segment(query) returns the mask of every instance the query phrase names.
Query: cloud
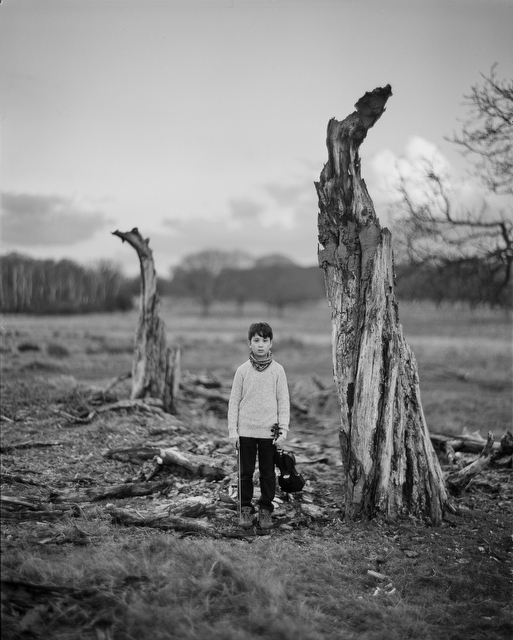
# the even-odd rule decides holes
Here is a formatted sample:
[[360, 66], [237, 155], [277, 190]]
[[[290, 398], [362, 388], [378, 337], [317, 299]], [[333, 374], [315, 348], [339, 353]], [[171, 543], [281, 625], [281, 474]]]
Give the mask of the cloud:
[[163, 226], [167, 227], [172, 234], [175, 235], [182, 233], [184, 229], [184, 225], [186, 225], [186, 221], [180, 218], [171, 218], [167, 217], [162, 220]]
[[279, 206], [291, 206], [301, 199], [302, 195], [302, 190], [304, 189], [304, 185], [292, 184], [286, 185], [279, 183], [269, 183], [264, 187], [266, 191]]
[[[215, 249], [229, 252], [239, 250], [246, 252], [256, 257], [277, 253], [284, 254], [300, 264], [316, 264], [317, 240], [315, 197], [313, 204], [307, 213], [306, 207], [297, 210], [298, 218], [293, 227], [286, 227], [281, 224], [267, 226], [257, 217], [243, 219], [235, 226], [230, 219], [205, 219], [191, 218], [187, 220], [181, 220], [179, 226], [172, 224], [171, 233], [164, 234], [160, 233], [148, 234], [150, 238], [150, 247], [154, 253], [158, 273], [165, 273], [170, 266], [179, 264], [185, 256], [207, 249]], [[276, 217], [282, 217], [282, 211], [276, 211]]]
[[2, 220], [2, 229], [3, 243], [21, 246], [53, 246], [73, 245], [92, 238], [97, 231], [105, 227], [108, 221], [101, 211], [88, 209], [73, 199], [55, 195], [37, 195], [22, 193], [4, 192], [2, 196], [3, 211]]
[[239, 250], [249, 253], [256, 258], [271, 254], [282, 254], [303, 265], [317, 264], [317, 198], [312, 177], [308, 171], [308, 175], [299, 175], [296, 179], [285, 181], [276, 180], [264, 182], [251, 188], [249, 193], [235, 195], [221, 203], [217, 203], [218, 214], [197, 216], [186, 218], [169, 217], [162, 221], [164, 233], [150, 233], [150, 247], [154, 252], [158, 273], [165, 273], [167, 269], [180, 263], [185, 256], [207, 249], [216, 249], [229, 252]]
[[370, 163], [374, 173], [374, 183], [377, 188], [390, 192], [397, 183], [400, 175], [407, 179], [423, 183], [425, 171], [428, 164], [439, 174], [448, 175], [450, 171], [450, 166], [448, 161], [434, 144], [418, 136], [414, 136], [408, 140], [404, 154], [398, 156], [388, 149], [384, 149], [375, 155]]
[[251, 220], [257, 218], [265, 209], [264, 205], [251, 199], [245, 198], [234, 198], [229, 201], [230, 212], [232, 217], [237, 220]]
[[[432, 185], [426, 178], [426, 172], [431, 169], [442, 178], [445, 192], [450, 200], [453, 214], [457, 216], [461, 212], [465, 215], [471, 214], [483, 216], [484, 219], [497, 217], [497, 212], [511, 211], [511, 204], [502, 197], [490, 193], [472, 176], [458, 176], [456, 171], [436, 145], [418, 136], [414, 136], [408, 140], [403, 154], [397, 155], [389, 149], [384, 149], [373, 157], [371, 163], [372, 176], [371, 180], [372, 186], [370, 190], [377, 211], [381, 210], [381, 217], [386, 219], [400, 198], [397, 189], [400, 176], [404, 179], [410, 199], [417, 205], [428, 204], [432, 205], [437, 202]], [[438, 203], [444, 206], [439, 198]]]
[[370, 174], [368, 182], [368, 187], [376, 209], [382, 223], [388, 224], [391, 210], [400, 198], [398, 191], [401, 176], [408, 185], [409, 194], [413, 201], [419, 204], [427, 202], [429, 189], [426, 180], [426, 171], [430, 168], [434, 169], [437, 174], [446, 178], [450, 183], [451, 175], [451, 168], [448, 161], [435, 144], [418, 136], [413, 136], [407, 142], [403, 154], [398, 155], [388, 149], [383, 149], [373, 157], [370, 163]]

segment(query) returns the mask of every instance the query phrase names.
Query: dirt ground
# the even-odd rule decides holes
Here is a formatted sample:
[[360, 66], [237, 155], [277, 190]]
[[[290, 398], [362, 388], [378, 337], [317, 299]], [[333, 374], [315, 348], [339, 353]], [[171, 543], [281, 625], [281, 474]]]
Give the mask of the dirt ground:
[[[223, 409], [202, 398], [183, 397], [178, 417], [136, 409], [105, 411], [85, 423], [78, 421], [106, 403], [95, 404], [83, 388], [70, 387], [64, 394], [60, 388], [62, 381], [36, 371], [34, 376], [2, 383], [3, 417], [1, 422], [2, 462], [2, 494], [48, 507], [80, 505], [73, 513], [73, 522], [79, 530], [82, 516], [89, 522], [96, 517], [110, 522], [108, 509], [103, 509], [109, 500], [89, 499], [111, 486], [144, 480], [153, 472], [152, 480], [165, 479], [169, 486], [156, 493], [116, 500], [118, 506], [148, 513], [164, 504], [201, 496], [210, 508], [197, 513], [222, 533], [233, 528], [237, 479], [235, 459], [225, 438]], [[401, 525], [379, 522], [382, 534], [396, 535], [401, 547], [410, 547], [422, 554], [429, 545], [429, 552], [437, 554], [441, 561], [469, 565], [489, 563], [495, 568], [511, 564], [511, 526], [513, 511], [512, 468], [494, 466], [479, 475], [468, 489], [453, 499], [457, 513], [448, 513], [441, 527], [434, 528], [406, 519]], [[342, 479], [336, 439], [331, 429], [323, 429], [311, 415], [296, 415], [294, 434], [286, 447], [296, 453], [299, 469], [308, 482], [303, 493], [289, 498], [279, 492], [274, 535], [288, 535], [292, 532], [346, 529], [355, 525], [344, 522], [342, 510]], [[161, 466], [155, 474], [155, 462], [128, 454], [114, 459], [105, 455], [108, 450], [176, 447], [182, 451], [211, 456], [228, 471], [221, 481], [195, 477]], [[8, 548], [22, 541], [38, 544], [71, 542], [51, 517], [32, 518], [29, 511], [3, 504], [2, 542]]]

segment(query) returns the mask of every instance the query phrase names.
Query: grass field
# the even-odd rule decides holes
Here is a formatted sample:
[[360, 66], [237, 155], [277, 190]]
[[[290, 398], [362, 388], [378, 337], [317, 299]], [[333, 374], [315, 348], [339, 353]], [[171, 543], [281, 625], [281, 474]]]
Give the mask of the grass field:
[[[143, 514], [175, 505], [182, 499], [201, 496], [211, 499], [211, 511], [202, 519], [213, 524], [220, 535], [206, 536], [148, 527], [123, 526], [111, 516], [109, 500], [72, 502], [62, 496], [126, 483], [141, 473], [141, 465], [104, 458], [104, 448], [128, 447], [151, 441], [170, 442], [186, 451], [226, 451], [226, 420], [184, 404], [179, 419], [169, 427], [161, 418], [137, 412], [104, 413], [88, 424], [70, 424], [63, 416], [90, 412], [86, 390], [129, 370], [137, 313], [57, 317], [6, 316], [2, 321], [2, 496], [20, 499], [29, 510], [2, 510], [2, 639], [111, 640], [510, 640], [513, 631], [512, 608], [511, 468], [491, 471], [455, 500], [460, 510], [435, 528], [405, 516], [398, 521], [345, 522], [340, 508], [341, 488], [340, 467], [334, 464], [303, 464], [308, 491], [279, 507], [284, 514], [296, 514], [285, 527], [251, 539], [227, 538], [235, 513], [222, 505], [221, 494], [236, 483], [236, 474], [221, 482], [170, 477], [168, 491], [115, 501], [116, 505]], [[401, 305], [403, 330], [418, 359], [425, 414], [432, 431], [460, 433], [465, 429], [501, 436], [512, 425], [511, 324], [507, 316], [486, 311]], [[328, 310], [324, 304], [288, 310], [279, 318], [262, 307], [248, 307], [240, 318], [229, 307], [215, 307], [210, 318], [199, 318], [195, 307], [165, 300], [163, 313], [171, 340], [182, 344], [182, 369], [197, 373], [207, 370], [229, 383], [235, 369], [247, 356], [245, 334], [251, 321], [268, 320], [275, 330], [275, 356], [286, 368], [292, 390], [315, 374], [331, 384]], [[304, 424], [294, 435], [323, 451], [336, 447], [338, 417], [334, 405], [322, 417], [323, 431], [307, 432]], [[47, 517], [61, 506], [67, 509], [63, 516]], [[33, 512], [35, 503], [47, 505], [47, 512]], [[322, 517], [309, 516], [315, 506], [322, 510]], [[30, 447], [36, 441], [49, 446]]]
[[[464, 430], [478, 431], [484, 438], [489, 430], [498, 436], [511, 427], [513, 412], [512, 377], [512, 320], [504, 312], [448, 307], [437, 308], [429, 304], [401, 304], [400, 316], [405, 336], [414, 351], [419, 366], [422, 400], [430, 431], [459, 434]], [[270, 323], [275, 331], [274, 350], [276, 359], [285, 367], [291, 384], [315, 373], [327, 384], [332, 384], [329, 310], [324, 302], [299, 308], [286, 309], [282, 317], [278, 317], [261, 305], [247, 305], [243, 317], [236, 314], [235, 309], [222, 305], [213, 308], [211, 316], [203, 319], [191, 302], [164, 299], [162, 312], [170, 341], [182, 344], [182, 367], [194, 373], [206, 369], [225, 379], [231, 379], [236, 367], [247, 357], [246, 334], [249, 324], [260, 319]], [[129, 313], [104, 314], [81, 316], [4, 316], [3, 321], [3, 347], [5, 372], [22, 367], [35, 368], [44, 361], [54, 367], [54, 374], [71, 375], [79, 379], [99, 384], [130, 369], [137, 314], [134, 310]], [[19, 352], [17, 347], [24, 342], [32, 343], [41, 350]]]

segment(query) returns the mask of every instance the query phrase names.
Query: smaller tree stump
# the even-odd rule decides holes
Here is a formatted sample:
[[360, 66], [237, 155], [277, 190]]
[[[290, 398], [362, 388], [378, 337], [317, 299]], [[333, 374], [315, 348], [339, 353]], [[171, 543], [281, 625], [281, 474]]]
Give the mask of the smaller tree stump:
[[172, 348], [167, 346], [165, 325], [159, 315], [160, 307], [160, 298], [157, 288], [157, 277], [152, 252], [149, 246], [149, 239], [143, 239], [136, 227], [128, 232], [116, 231], [112, 233], [128, 243], [136, 250], [139, 258], [141, 271], [141, 302], [139, 319], [136, 336], [132, 369], [132, 384], [131, 399], [138, 399], [150, 397], [162, 399], [164, 412], [176, 414], [177, 410], [176, 402], [180, 381], [180, 347]]

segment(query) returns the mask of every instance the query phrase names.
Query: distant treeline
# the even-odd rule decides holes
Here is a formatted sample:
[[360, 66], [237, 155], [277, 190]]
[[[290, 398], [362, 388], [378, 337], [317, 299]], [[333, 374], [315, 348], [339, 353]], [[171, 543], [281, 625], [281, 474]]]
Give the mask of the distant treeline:
[[241, 312], [246, 302], [262, 302], [275, 309], [280, 315], [287, 306], [300, 304], [324, 297], [324, 286], [323, 273], [317, 266], [303, 267], [292, 264], [274, 264], [241, 269], [237, 268], [226, 268], [217, 273], [206, 273], [204, 269], [192, 270], [176, 269], [168, 290], [171, 295], [195, 297], [200, 303], [204, 314], [208, 314], [211, 304], [215, 301], [234, 301]]
[[[0, 297], [0, 308], [2, 312], [35, 314], [105, 312], [131, 309], [139, 292], [139, 278], [125, 278], [120, 269], [108, 262], [101, 262], [94, 267], [86, 268], [70, 260], [38, 260], [17, 254], [10, 254], [1, 258], [2, 266]], [[188, 270], [178, 267], [170, 279], [159, 278], [158, 285], [162, 296], [170, 295], [196, 299], [204, 314], [209, 314], [211, 305], [216, 302], [233, 302], [241, 313], [246, 302], [263, 302], [280, 313], [288, 306], [325, 298], [323, 271], [316, 266], [304, 267], [293, 264], [275, 264], [245, 268], [226, 268], [217, 273], [204, 268]], [[401, 300], [430, 300], [436, 303], [466, 303], [472, 306], [479, 305], [512, 307], [512, 283], [496, 292], [501, 280], [484, 261], [466, 260], [442, 265], [396, 265], [396, 295]]]
[[480, 259], [474, 258], [451, 260], [438, 264], [400, 264], [395, 266], [396, 280], [396, 294], [399, 299], [412, 301], [429, 300], [438, 305], [442, 303], [463, 303], [473, 307], [483, 305], [493, 308], [511, 308], [513, 304], [513, 280], [510, 276], [505, 282], [502, 266], [495, 261], [485, 257]]
[[[317, 266], [305, 267], [288, 265], [257, 266], [246, 269], [226, 268], [216, 275], [204, 268], [187, 271], [178, 268], [171, 279], [158, 278], [158, 286], [161, 296], [173, 296], [177, 298], [191, 298], [198, 302], [204, 315], [208, 315], [211, 307], [215, 302], [233, 302], [241, 313], [246, 302], [262, 302], [275, 309], [280, 313], [289, 305], [296, 305], [325, 298], [323, 272]], [[129, 280], [128, 288], [134, 296], [140, 293], [140, 277]]]
[[119, 268], [105, 261], [100, 262], [97, 266], [90, 268], [83, 267], [70, 260], [39, 260], [18, 254], [12, 253], [1, 258], [0, 310], [4, 312], [46, 314], [61, 313], [80, 313], [125, 310], [132, 308], [134, 300], [127, 286], [127, 282]]

